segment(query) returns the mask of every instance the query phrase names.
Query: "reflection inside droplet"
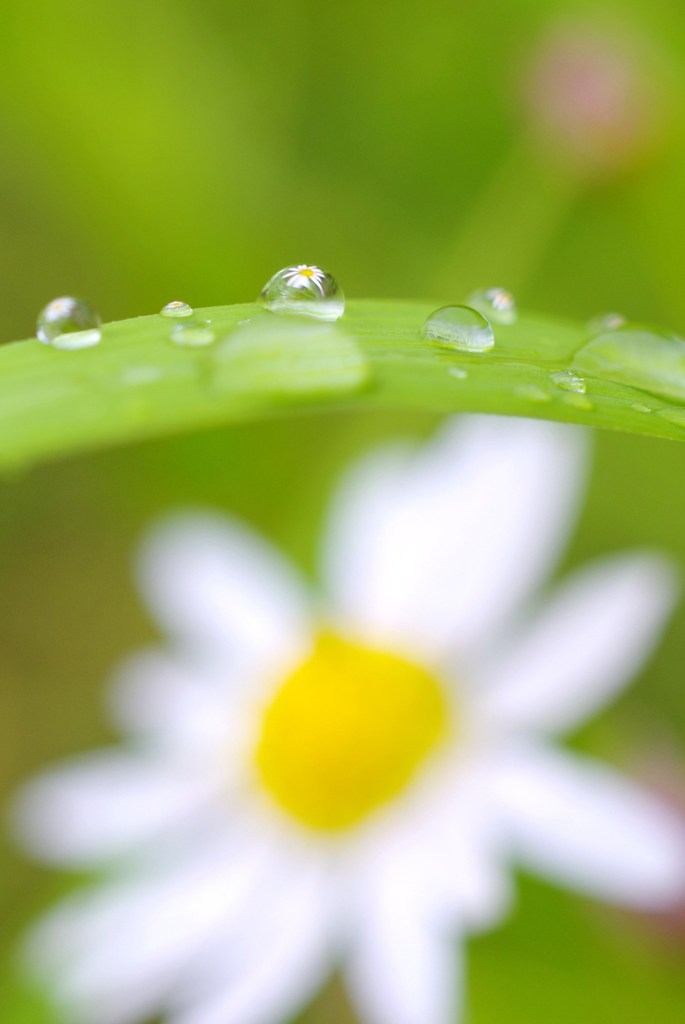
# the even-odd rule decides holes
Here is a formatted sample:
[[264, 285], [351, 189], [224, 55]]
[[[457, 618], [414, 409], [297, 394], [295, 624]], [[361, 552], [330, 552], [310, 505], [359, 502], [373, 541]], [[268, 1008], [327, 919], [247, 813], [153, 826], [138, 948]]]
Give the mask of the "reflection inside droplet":
[[508, 325], [514, 323], [517, 318], [516, 302], [512, 293], [501, 287], [490, 287], [492, 288], [476, 290], [469, 298], [468, 304], [483, 314], [492, 322]]
[[344, 294], [334, 278], [330, 274], [318, 267], [303, 264], [284, 268], [276, 273], [265, 285], [259, 297], [260, 304], [268, 311], [281, 314], [306, 316], [325, 321], [334, 321], [342, 316], [345, 306]]
[[160, 315], [170, 318], [183, 318], [193, 316], [193, 308], [185, 302], [176, 300], [168, 303], [160, 310]]
[[60, 350], [74, 350], [92, 347], [101, 341], [100, 318], [83, 300], [72, 297], [60, 297], [49, 303], [40, 313], [37, 324], [37, 337], [43, 343]]

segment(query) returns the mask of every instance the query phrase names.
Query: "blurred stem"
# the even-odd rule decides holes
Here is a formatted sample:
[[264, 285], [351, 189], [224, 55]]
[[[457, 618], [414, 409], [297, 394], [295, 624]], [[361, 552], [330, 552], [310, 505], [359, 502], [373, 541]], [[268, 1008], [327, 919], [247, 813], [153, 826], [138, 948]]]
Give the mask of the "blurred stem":
[[329, 981], [310, 1006], [298, 1020], [296, 1024], [359, 1024], [358, 1018], [353, 1011], [342, 980], [337, 973]]
[[582, 187], [580, 179], [543, 160], [538, 149], [527, 136], [518, 140], [461, 222], [452, 246], [443, 257], [440, 270], [434, 275], [432, 288], [436, 295], [465, 294], [476, 288], [498, 285], [517, 291], [524, 289], [544, 258], [556, 233], [565, 220]]

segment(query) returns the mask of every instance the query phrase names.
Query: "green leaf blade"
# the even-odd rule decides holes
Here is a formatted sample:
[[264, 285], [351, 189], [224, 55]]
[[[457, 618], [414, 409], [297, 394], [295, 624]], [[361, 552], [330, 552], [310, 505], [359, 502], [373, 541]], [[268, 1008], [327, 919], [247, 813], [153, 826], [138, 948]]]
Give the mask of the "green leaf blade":
[[427, 409], [447, 413], [465, 411], [537, 417], [666, 438], [685, 439], [685, 405], [674, 392], [655, 394], [655, 374], [625, 375], [580, 361], [580, 368], [593, 370], [585, 379], [585, 394], [567, 390], [554, 382], [552, 375], [569, 369], [588, 340], [584, 325], [522, 313], [513, 325], [495, 325], [496, 345], [489, 353], [467, 354], [420, 337], [420, 327], [435, 303], [359, 300], [349, 302], [344, 318], [333, 326], [262, 313], [254, 303], [197, 310], [197, 315], [212, 322], [218, 341], [208, 348], [185, 348], [172, 343], [170, 321], [156, 314], [104, 325], [101, 344], [78, 352], [56, 351], [34, 340], [0, 346], [0, 467], [22, 466], [80, 451], [252, 419], [309, 410], [325, 411], [343, 407]]

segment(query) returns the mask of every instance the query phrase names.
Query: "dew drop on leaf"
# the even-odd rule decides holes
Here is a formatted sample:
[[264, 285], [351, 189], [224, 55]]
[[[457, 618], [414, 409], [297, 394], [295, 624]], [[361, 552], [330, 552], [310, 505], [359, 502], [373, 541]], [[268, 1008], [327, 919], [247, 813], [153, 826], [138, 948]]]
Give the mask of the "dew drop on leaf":
[[577, 351], [571, 365], [578, 371], [657, 394], [670, 399], [685, 400], [685, 340], [672, 333], [638, 325], [631, 325], [600, 333], [591, 339]]
[[586, 382], [582, 377], [570, 370], [566, 370], [558, 372], [552, 373], [550, 378], [556, 386], [565, 391], [574, 392], [578, 394], [584, 394], [586, 391]]
[[500, 287], [490, 287], [492, 288], [476, 290], [469, 298], [468, 304], [486, 316], [492, 322], [508, 325], [514, 323], [517, 318], [517, 312], [516, 303], [513, 295], [505, 289]]
[[439, 342], [462, 351], [477, 353], [486, 352], [494, 347], [495, 339], [490, 322], [479, 312], [467, 305], [444, 306], [431, 314], [425, 321], [421, 330], [421, 336], [425, 339]]
[[161, 310], [160, 314], [165, 317], [172, 318], [183, 318], [192, 316], [194, 311], [190, 305], [182, 301], [176, 300], [166, 304]]
[[60, 297], [49, 303], [40, 313], [37, 323], [37, 337], [43, 343], [62, 350], [74, 350], [91, 347], [99, 343], [101, 339], [101, 319], [83, 300], [71, 297]]
[[591, 336], [621, 328], [627, 323], [626, 318], [621, 314], [617, 312], [608, 312], [589, 319], [587, 326], [587, 330]]
[[454, 378], [460, 380], [465, 380], [468, 376], [468, 372], [464, 369], [460, 367], [451, 367], [448, 371], [449, 375]]
[[271, 312], [290, 315], [306, 316], [325, 321], [333, 321], [339, 319], [344, 312], [345, 304], [343, 291], [331, 275], [317, 266], [298, 265], [285, 268], [277, 272], [265, 285], [259, 297], [259, 301], [263, 308]]
[[216, 338], [215, 332], [209, 321], [193, 317], [174, 324], [171, 328], [170, 339], [176, 345], [183, 347], [204, 347], [212, 344]]

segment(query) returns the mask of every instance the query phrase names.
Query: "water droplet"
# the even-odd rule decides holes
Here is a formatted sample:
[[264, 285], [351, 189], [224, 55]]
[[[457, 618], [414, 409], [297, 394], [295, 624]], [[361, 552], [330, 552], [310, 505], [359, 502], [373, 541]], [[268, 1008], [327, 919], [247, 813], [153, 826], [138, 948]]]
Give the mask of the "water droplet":
[[332, 393], [355, 391], [364, 386], [370, 378], [370, 367], [355, 339], [344, 331], [340, 325], [286, 317], [277, 317], [262, 313], [254, 317], [249, 324], [236, 328], [221, 340], [214, 353], [212, 383], [223, 392], [250, 396], [258, 400], [266, 398], [281, 400]]
[[550, 402], [553, 398], [547, 391], [535, 384], [522, 385], [515, 388], [515, 393], [517, 397], [522, 398], [528, 401], [540, 404]]
[[276, 273], [265, 285], [258, 299], [267, 311], [291, 315], [302, 315], [325, 321], [334, 321], [343, 315], [345, 303], [343, 291], [332, 276], [319, 267], [306, 265], [299, 265], [285, 268]]
[[196, 318], [191, 318], [175, 324], [171, 328], [170, 338], [174, 344], [185, 347], [204, 347], [212, 344], [216, 338], [215, 332], [209, 321]]
[[636, 411], [641, 413], [650, 414], [654, 411], [651, 407], [641, 403], [632, 403], [631, 408]]
[[589, 341], [576, 352], [572, 364], [574, 368], [589, 375], [611, 380], [615, 382], [654, 393], [670, 399], [685, 400], [685, 341], [674, 334], [640, 325], [632, 325], [601, 333]]
[[571, 370], [564, 371], [557, 372], [550, 374], [550, 379], [561, 389], [583, 395], [586, 391], [586, 381]]
[[160, 315], [170, 318], [183, 318], [192, 316], [194, 311], [188, 304], [182, 301], [177, 300], [167, 303], [160, 312]]
[[621, 328], [627, 323], [626, 319], [622, 314], [615, 312], [610, 312], [594, 317], [588, 321], [587, 327], [588, 331], [592, 336]]
[[487, 289], [481, 289], [474, 292], [468, 300], [469, 305], [476, 309], [493, 322], [506, 325], [514, 323], [517, 318], [517, 312], [516, 303], [513, 295], [505, 289], [500, 287], [492, 287]]
[[478, 353], [492, 349], [495, 343], [494, 333], [487, 319], [473, 308], [462, 305], [442, 307], [431, 314], [424, 323], [421, 332], [422, 338], [440, 342], [463, 351]]
[[40, 313], [37, 324], [37, 337], [43, 343], [62, 350], [74, 350], [91, 347], [101, 341], [100, 318], [84, 301], [71, 297], [60, 297], [49, 303]]
[[448, 371], [449, 375], [456, 379], [461, 380], [467, 379], [468, 375], [467, 371], [459, 367], [451, 367]]

